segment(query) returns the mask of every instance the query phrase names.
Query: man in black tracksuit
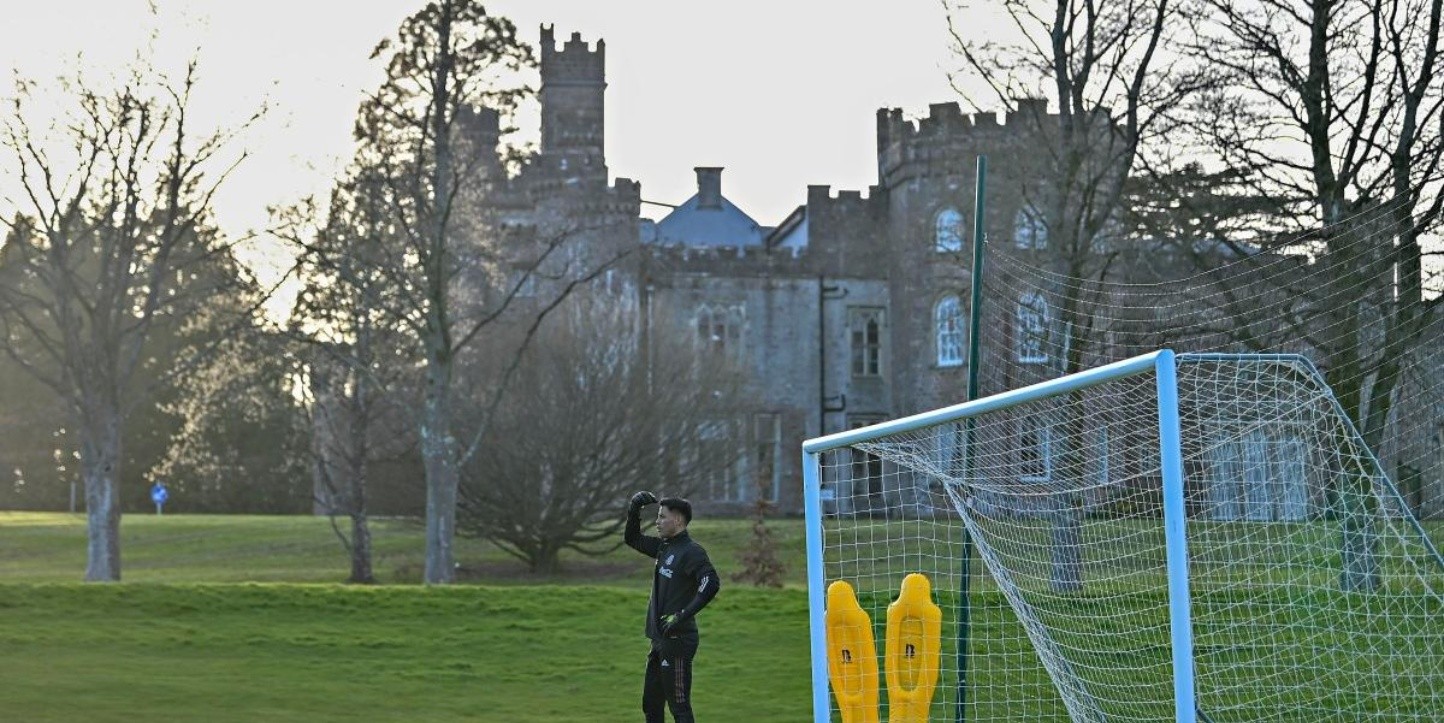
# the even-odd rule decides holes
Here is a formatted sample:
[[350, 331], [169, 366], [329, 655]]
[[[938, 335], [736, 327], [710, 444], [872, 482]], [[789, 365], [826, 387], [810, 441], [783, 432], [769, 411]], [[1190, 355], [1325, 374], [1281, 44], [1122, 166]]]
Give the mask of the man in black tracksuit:
[[[686, 529], [692, 517], [690, 502], [679, 498], [665, 498], [659, 501], [651, 492], [637, 492], [630, 500], [624, 536], [626, 544], [656, 561], [645, 631], [652, 644], [647, 664], [642, 705], [647, 723], [664, 723], [664, 706], [670, 709], [675, 723], [694, 723], [690, 694], [693, 659], [699, 646], [699, 634], [695, 616], [715, 597], [720, 585], [718, 576], [704, 549], [691, 539]], [[641, 508], [651, 503], [658, 503], [657, 526], [660, 537], [642, 535], [640, 520]]]

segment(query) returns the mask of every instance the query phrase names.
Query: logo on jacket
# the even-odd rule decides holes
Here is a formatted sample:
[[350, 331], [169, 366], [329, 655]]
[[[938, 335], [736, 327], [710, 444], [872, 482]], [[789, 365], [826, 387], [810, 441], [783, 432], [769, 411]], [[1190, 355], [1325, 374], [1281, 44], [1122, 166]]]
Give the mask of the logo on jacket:
[[675, 558], [675, 554], [669, 555], [666, 559], [664, 563], [665, 565], [669, 565], [673, 564]]

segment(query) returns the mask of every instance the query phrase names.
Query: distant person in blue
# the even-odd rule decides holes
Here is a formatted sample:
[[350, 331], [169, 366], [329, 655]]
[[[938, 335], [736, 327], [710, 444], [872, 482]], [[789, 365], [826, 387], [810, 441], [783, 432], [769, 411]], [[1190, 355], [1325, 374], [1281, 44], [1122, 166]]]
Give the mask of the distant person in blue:
[[[699, 632], [695, 617], [715, 596], [719, 589], [719, 577], [705, 550], [691, 539], [686, 529], [692, 518], [692, 505], [685, 499], [670, 497], [659, 500], [652, 492], [642, 491], [633, 495], [629, 502], [624, 538], [627, 545], [656, 561], [645, 629], [651, 644], [646, 670], [642, 705], [646, 723], [664, 723], [664, 709], [669, 708], [676, 723], [695, 723], [690, 697], [693, 661], [699, 645]], [[642, 507], [654, 503], [659, 504], [656, 523], [660, 538], [642, 534], [640, 520]]]
[[162, 481], [156, 481], [151, 490], [151, 498], [156, 507], [157, 514], [161, 514], [163, 506], [168, 499], [168, 491], [165, 485]]

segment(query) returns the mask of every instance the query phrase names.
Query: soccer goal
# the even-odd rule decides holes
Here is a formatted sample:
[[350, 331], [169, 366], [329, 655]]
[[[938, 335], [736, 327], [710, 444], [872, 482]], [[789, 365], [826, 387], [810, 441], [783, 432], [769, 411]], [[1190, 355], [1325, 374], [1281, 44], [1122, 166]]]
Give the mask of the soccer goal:
[[[890, 681], [866, 699], [855, 692], [863, 678], [829, 668], [829, 621], [873, 626], [865, 635], [839, 627], [832, 635], [834, 668], [874, 654], [880, 668], [895, 657], [860, 649], [890, 637], [884, 627], [905, 576], [923, 575], [942, 617], [936, 688], [917, 721], [1170, 721], [1212, 723], [1247, 721], [1444, 721], [1444, 560], [1429, 536], [1440, 533], [1415, 518], [1310, 361], [1297, 355], [1180, 355], [1164, 350], [1002, 394], [882, 424], [809, 440], [803, 445], [815, 721], [888, 720]], [[858, 602], [846, 616], [828, 616], [825, 597]], [[858, 701], [876, 699], [880, 717], [858, 714]], [[831, 691], [851, 687], [849, 709]]]

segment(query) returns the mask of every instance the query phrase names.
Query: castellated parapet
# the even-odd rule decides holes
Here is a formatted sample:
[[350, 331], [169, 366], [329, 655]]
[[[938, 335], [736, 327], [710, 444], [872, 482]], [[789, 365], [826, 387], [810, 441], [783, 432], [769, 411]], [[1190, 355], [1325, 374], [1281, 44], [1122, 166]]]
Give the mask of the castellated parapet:
[[807, 193], [807, 242], [816, 259], [815, 266], [818, 273], [839, 277], [862, 278], [878, 275], [887, 268], [889, 244], [884, 241], [892, 236], [887, 221], [890, 212], [889, 193], [877, 186], [870, 187], [866, 195], [858, 191], [838, 191], [835, 196], [828, 185], [809, 185]]
[[600, 194], [590, 196], [583, 202], [586, 209], [601, 214], [620, 214], [635, 218], [639, 213], [641, 199], [640, 182], [625, 178], [619, 177]]
[[1001, 123], [997, 112], [964, 114], [956, 102], [929, 104], [929, 116], [913, 120], [905, 119], [901, 108], [882, 108], [877, 111], [878, 139], [879, 151], [893, 144], [933, 138], [956, 138], [977, 132], [1016, 131], [1027, 128], [1050, 115], [1046, 110], [1047, 101], [1040, 99], [1023, 99], [1015, 101], [1016, 110], [1002, 114]]
[[497, 110], [483, 106], [464, 106], [458, 110], [454, 121], [463, 135], [474, 140], [484, 147], [493, 148], [497, 146], [501, 134], [500, 119], [500, 114]]
[[554, 176], [531, 175], [520, 184], [534, 204], [555, 209], [563, 207], [570, 213], [582, 216], [619, 214], [634, 217], [639, 214], [641, 199], [640, 182], [620, 177], [616, 178], [610, 186], [591, 182], [575, 182], [579, 179], [564, 179]]
[[807, 205], [810, 216], [815, 217], [822, 214], [836, 214], [845, 215], [860, 214], [875, 215], [886, 211], [885, 199], [878, 186], [870, 186], [865, 194], [857, 190], [839, 190], [834, 194], [830, 185], [821, 184], [807, 185]]
[[885, 182], [909, 165], [919, 166], [917, 173], [928, 174], [928, 166], [943, 161], [951, 163], [958, 150], [988, 148], [1011, 142], [1021, 142], [1041, 128], [1044, 120], [1048, 117], [1046, 99], [1022, 99], [1015, 101], [1016, 110], [1001, 114], [994, 112], [964, 114], [956, 102], [930, 104], [928, 117], [913, 120], [905, 119], [901, 108], [885, 108], [877, 110], [877, 147], [880, 178]]
[[554, 38], [554, 26], [542, 25], [541, 30], [541, 65], [549, 70], [544, 82], [563, 84], [574, 82], [593, 84], [605, 84], [605, 41], [598, 38], [595, 51], [582, 39], [579, 32], [573, 32], [570, 39], [558, 51]]
[[731, 277], [811, 277], [814, 273], [814, 260], [805, 248], [785, 249], [772, 249], [762, 246], [699, 246], [673, 245], [645, 245], [646, 262], [655, 272], [711, 275]]

